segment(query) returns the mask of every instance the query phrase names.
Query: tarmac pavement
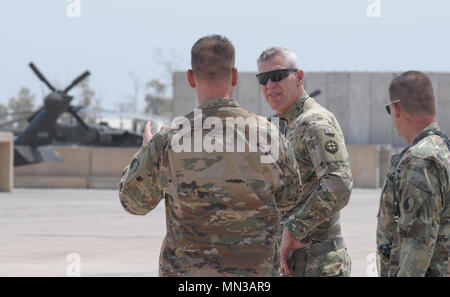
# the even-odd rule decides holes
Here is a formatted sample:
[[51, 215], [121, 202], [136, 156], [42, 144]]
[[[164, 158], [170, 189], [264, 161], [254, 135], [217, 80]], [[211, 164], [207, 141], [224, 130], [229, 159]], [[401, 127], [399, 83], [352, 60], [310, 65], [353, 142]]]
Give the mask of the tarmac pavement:
[[[0, 192], [0, 276], [153, 276], [157, 276], [160, 249], [165, 233], [165, 207], [163, 202], [154, 210], [145, 216], [134, 216], [124, 211], [119, 201], [117, 190], [42, 189], [15, 189], [10, 193]], [[354, 189], [348, 206], [342, 211], [341, 216], [343, 232], [352, 261], [352, 276], [376, 276], [374, 255], [375, 251], [376, 217], [381, 189]]]

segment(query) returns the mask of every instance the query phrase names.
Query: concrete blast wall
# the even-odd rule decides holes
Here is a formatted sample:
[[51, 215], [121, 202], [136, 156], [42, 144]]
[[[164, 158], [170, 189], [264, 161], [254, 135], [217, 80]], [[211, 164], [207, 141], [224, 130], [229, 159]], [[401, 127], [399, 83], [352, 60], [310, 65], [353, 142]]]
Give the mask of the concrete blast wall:
[[[118, 189], [121, 173], [124, 167], [128, 165], [139, 148], [97, 148], [87, 147], [63, 146], [54, 148], [65, 161], [61, 163], [43, 163], [32, 165], [17, 167], [14, 170], [15, 186], [21, 188], [27, 187], [38, 188], [87, 188]], [[386, 173], [390, 155], [392, 149], [390, 145], [384, 146], [377, 145], [359, 146], [348, 145], [348, 149], [350, 158], [350, 163], [354, 181], [354, 188], [376, 188], [382, 185]]]
[[13, 136], [11, 133], [0, 133], [0, 191], [5, 191], [10, 192], [13, 187]]
[[122, 170], [129, 164], [133, 156], [138, 150], [138, 148], [102, 148], [69, 146], [61, 146], [57, 147], [53, 147], [65, 161], [60, 163], [45, 163], [16, 167], [14, 171], [16, 187], [63, 188], [96, 188], [113, 189], [118, 188]]

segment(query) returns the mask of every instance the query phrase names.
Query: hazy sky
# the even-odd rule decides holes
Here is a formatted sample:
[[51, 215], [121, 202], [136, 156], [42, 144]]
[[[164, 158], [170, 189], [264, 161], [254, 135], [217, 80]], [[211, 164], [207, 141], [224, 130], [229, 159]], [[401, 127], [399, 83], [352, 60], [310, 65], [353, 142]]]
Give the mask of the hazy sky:
[[73, 78], [88, 68], [91, 72], [91, 85], [105, 108], [114, 108], [134, 92], [130, 73], [137, 77], [141, 87], [139, 107], [145, 106], [143, 98], [145, 82], [157, 78], [167, 82], [168, 76], [155, 54], [157, 48], [161, 49], [166, 59], [176, 58], [177, 70], [187, 70], [190, 65], [190, 48], [197, 39], [207, 34], [215, 33], [222, 34], [231, 39], [236, 48], [236, 65], [240, 71], [256, 71], [256, 59], [262, 50], [273, 45], [288, 47], [296, 52], [305, 71], [400, 71], [412, 69], [428, 71], [450, 71], [450, 2], [441, 0], [377, 0], [380, 4], [380, 17], [369, 17], [366, 10], [372, 1], [364, 0], [312, 0], [274, 1], [228, 0], [224, 1], [204, 0], [177, 1], [173, 0], [81, 0], [81, 17], [71, 19], [67, 14], [67, 7], [75, 0], [13, 0], [0, 3], [0, 102], [4, 103], [18, 92], [21, 86], [28, 86], [36, 95], [39, 103], [47, 89], [30, 70], [27, 64], [33, 60], [52, 83], [62, 88], [69, 84]]

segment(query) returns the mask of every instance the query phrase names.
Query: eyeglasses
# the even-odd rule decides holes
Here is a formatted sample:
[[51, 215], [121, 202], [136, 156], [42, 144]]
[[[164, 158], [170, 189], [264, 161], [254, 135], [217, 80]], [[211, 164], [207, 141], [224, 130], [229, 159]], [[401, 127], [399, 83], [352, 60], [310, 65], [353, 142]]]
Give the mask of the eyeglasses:
[[290, 72], [297, 72], [298, 70], [299, 69], [292, 68], [288, 68], [286, 69], [280, 69], [262, 73], [257, 74], [256, 77], [258, 81], [261, 85], [266, 85], [269, 79], [273, 82], [278, 82], [289, 76]]
[[385, 105], [386, 110], [388, 114], [391, 114], [391, 110], [390, 105], [395, 103], [399, 103], [401, 101], [399, 100], [395, 100], [393, 101], [392, 101], [388, 104]]

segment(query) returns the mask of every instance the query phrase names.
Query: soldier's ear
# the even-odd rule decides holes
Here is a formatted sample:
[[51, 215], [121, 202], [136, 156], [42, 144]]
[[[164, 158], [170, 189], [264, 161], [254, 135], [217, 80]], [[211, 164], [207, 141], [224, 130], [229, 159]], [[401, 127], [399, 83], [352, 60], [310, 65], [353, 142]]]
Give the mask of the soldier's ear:
[[400, 107], [399, 104], [392, 104], [391, 107], [391, 111], [393, 114], [395, 118], [399, 118], [403, 112]]
[[297, 72], [297, 83], [298, 87], [303, 86], [304, 80], [304, 74], [303, 70], [299, 69]]
[[232, 85], [233, 87], [237, 85], [238, 79], [238, 71], [236, 67], [235, 66], [232, 70]]
[[190, 68], [187, 72], [187, 78], [189, 85], [193, 88], [197, 87], [196, 86], [195, 77], [193, 72]]

